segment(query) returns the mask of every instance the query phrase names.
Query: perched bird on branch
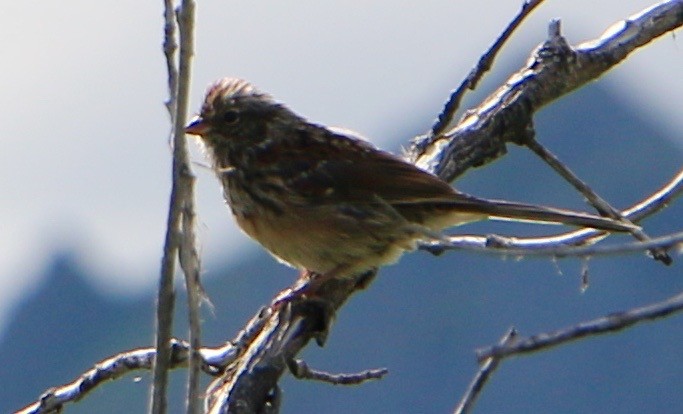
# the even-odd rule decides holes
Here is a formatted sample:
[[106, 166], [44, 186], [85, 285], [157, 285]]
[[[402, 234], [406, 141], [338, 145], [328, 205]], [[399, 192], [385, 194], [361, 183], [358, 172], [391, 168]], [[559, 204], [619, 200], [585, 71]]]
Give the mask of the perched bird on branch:
[[352, 276], [396, 261], [406, 251], [414, 249], [416, 241], [442, 239], [440, 231], [446, 228], [488, 218], [559, 223], [609, 231], [630, 232], [637, 226], [590, 214], [549, 207], [478, 198], [459, 192], [439, 178], [394, 155], [376, 148], [353, 133], [311, 123], [242, 79], [223, 78], [209, 88], [199, 115], [186, 127], [186, 133], [200, 136], [223, 188], [225, 198], [238, 224], [244, 232], [257, 241], [279, 260], [293, 267], [318, 274], [325, 278]]

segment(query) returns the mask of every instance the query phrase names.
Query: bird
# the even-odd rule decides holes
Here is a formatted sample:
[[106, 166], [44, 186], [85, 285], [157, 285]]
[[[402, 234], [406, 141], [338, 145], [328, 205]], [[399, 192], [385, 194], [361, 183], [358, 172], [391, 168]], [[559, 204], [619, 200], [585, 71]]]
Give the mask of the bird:
[[302, 271], [318, 275], [323, 279], [351, 277], [395, 262], [406, 252], [415, 249], [418, 242], [443, 239], [443, 230], [470, 222], [494, 218], [555, 223], [592, 228], [612, 232], [631, 232], [639, 227], [631, 223], [571, 210], [507, 201], [478, 198], [459, 191], [438, 177], [393, 154], [375, 147], [369, 141], [350, 131], [312, 123], [243, 79], [229, 77], [218, 80], [208, 88], [200, 111], [185, 128], [185, 133], [198, 136], [222, 186], [224, 197], [242, 231], [259, 243], [279, 261]]

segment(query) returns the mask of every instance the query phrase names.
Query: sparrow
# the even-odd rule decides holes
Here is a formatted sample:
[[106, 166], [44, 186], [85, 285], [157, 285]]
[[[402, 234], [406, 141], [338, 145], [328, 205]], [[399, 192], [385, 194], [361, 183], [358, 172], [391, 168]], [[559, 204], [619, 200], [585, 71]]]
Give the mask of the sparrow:
[[245, 80], [225, 77], [209, 87], [200, 112], [185, 128], [185, 133], [199, 136], [223, 189], [223, 194], [239, 227], [280, 261], [295, 268], [320, 275], [324, 278], [349, 277], [396, 262], [403, 253], [414, 249], [419, 240], [440, 240], [444, 229], [475, 221], [496, 218], [511, 220], [557, 223], [615, 232], [629, 232], [639, 228], [632, 224], [590, 214], [557, 208], [497, 200], [482, 199], [458, 191], [445, 181], [395, 155], [377, 148], [361, 137], [349, 131], [311, 123]]

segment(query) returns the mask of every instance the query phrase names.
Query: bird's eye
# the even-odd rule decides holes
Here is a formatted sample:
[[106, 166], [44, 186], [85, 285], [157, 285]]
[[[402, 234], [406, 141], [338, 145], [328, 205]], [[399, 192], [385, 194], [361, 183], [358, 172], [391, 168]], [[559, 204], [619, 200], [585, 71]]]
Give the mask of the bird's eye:
[[239, 114], [237, 111], [233, 110], [227, 110], [222, 116], [222, 120], [227, 124], [233, 124], [237, 122], [239, 118]]

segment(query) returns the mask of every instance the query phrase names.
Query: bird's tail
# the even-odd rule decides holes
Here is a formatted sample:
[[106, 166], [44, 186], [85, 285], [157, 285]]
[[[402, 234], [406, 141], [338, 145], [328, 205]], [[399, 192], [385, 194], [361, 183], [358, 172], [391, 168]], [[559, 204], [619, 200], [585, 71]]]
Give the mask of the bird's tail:
[[470, 196], [460, 193], [456, 203], [462, 211], [487, 215], [491, 219], [514, 221], [525, 221], [555, 224], [565, 224], [615, 232], [631, 232], [640, 228], [633, 224], [591, 214], [558, 208], [527, 204], [498, 200], [488, 200]]

